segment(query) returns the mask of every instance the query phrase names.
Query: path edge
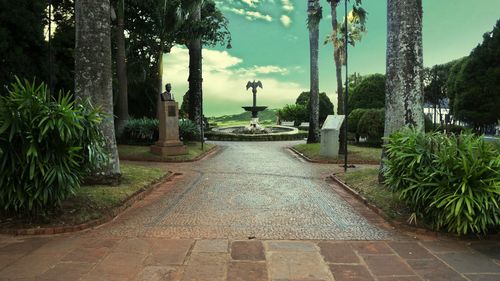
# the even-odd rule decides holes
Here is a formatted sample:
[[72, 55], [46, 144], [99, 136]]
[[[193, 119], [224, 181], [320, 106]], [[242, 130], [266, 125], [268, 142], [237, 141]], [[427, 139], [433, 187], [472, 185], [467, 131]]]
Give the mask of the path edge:
[[[294, 148], [290, 146], [286, 148], [288, 149], [300, 157], [308, 162], [318, 164], [343, 164], [344, 162], [340, 160], [340, 161], [319, 160], [315, 160], [310, 158], [301, 152]], [[365, 161], [363, 162], [350, 162], [350, 164], [365, 165], [380, 165], [380, 162], [370, 161]]]

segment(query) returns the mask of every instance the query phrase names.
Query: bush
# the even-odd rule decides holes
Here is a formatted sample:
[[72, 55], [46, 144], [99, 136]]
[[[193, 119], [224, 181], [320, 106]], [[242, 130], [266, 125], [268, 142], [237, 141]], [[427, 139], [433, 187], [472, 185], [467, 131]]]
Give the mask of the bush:
[[[159, 135], [159, 119], [142, 118], [140, 119], [129, 119], [125, 125], [123, 134], [120, 140], [120, 144], [139, 145], [151, 145], [158, 141]], [[185, 119], [181, 119], [179, 122], [179, 138], [185, 142], [198, 140], [199, 136], [199, 131], [197, 126], [191, 120]]]
[[348, 119], [348, 132], [354, 134], [355, 134], [356, 143], [357, 142], [359, 142], [358, 126], [359, 122], [362, 116], [366, 113], [367, 109], [355, 109], [349, 114]]
[[[326, 94], [327, 93], [321, 92], [323, 93], [319, 93], [319, 121], [321, 125], [326, 119], [328, 115], [330, 115], [334, 114], [334, 108], [333, 104], [329, 98]], [[310, 93], [308, 92], [302, 92], [299, 96], [296, 101], [296, 105], [301, 105], [305, 106], [305, 119], [307, 119], [301, 122], [309, 122], [309, 105]], [[292, 121], [296, 121], [294, 120], [289, 120]]]
[[159, 121], [156, 119], [144, 118], [139, 119], [130, 119], [126, 122], [120, 142], [125, 144], [136, 145], [151, 145], [158, 140], [159, 134], [158, 130], [159, 126]]
[[384, 134], [385, 114], [385, 109], [367, 109], [365, 113], [361, 117], [358, 122], [357, 133], [362, 137], [366, 137], [368, 144], [378, 146], [382, 144], [382, 138]]
[[362, 81], [350, 92], [348, 99], [348, 103], [350, 110], [354, 110], [358, 108], [363, 108], [367, 109], [374, 108], [384, 108], [385, 104], [385, 75], [381, 74], [374, 74], [363, 77]]
[[179, 121], [179, 132], [180, 138], [183, 142], [194, 141], [199, 140], [200, 134], [200, 132], [197, 125], [192, 121], [188, 119], [183, 119]]
[[410, 129], [405, 129], [390, 136], [386, 148], [387, 158], [384, 169], [385, 181], [394, 191], [398, 191], [415, 214], [438, 230], [444, 229], [457, 234], [478, 233], [486, 233], [490, 228], [500, 227], [500, 210], [499, 206], [500, 198], [500, 149], [484, 142], [482, 137], [469, 134], [453, 135], [449, 136], [438, 132], [427, 134]]
[[59, 93], [59, 98], [56, 100], [48, 94], [44, 83], [38, 86], [27, 81], [22, 82], [18, 78], [16, 83], [11, 85], [7, 95], [0, 97], [0, 205], [6, 211], [29, 212], [34, 213], [58, 205], [69, 196], [74, 194], [82, 179], [92, 170], [107, 163], [107, 157], [104, 151], [104, 138], [99, 128], [103, 116], [86, 101], [77, 104], [69, 94]]
[[300, 125], [300, 123], [305, 122], [309, 122], [309, 116], [306, 105], [297, 104], [295, 105], [286, 105], [281, 109], [278, 110], [278, 115], [281, 121], [294, 121], [296, 126]]

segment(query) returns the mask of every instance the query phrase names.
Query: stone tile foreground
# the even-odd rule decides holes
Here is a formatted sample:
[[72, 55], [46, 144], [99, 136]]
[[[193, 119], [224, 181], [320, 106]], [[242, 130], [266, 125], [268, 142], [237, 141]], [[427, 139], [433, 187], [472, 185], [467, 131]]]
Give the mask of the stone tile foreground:
[[[462, 280], [500, 280], [500, 265], [496, 252], [487, 251], [479, 252], [477, 243], [469, 244], [458, 241], [406, 241], [402, 242], [388, 241], [311, 241], [271, 240], [202, 240], [150, 238], [102, 238], [95, 235], [81, 235], [77, 237], [32, 238], [14, 239], [0, 244], [0, 281], [21, 280], [42, 280], [51, 281], [86, 280], [90, 281], [109, 280], [128, 280], [132, 281], [197, 280], [283, 281], [287, 280], [304, 281], [333, 280], [340, 281], [349, 280], [362, 281], [371, 280], [386, 281], [441, 280], [445, 281]], [[500, 241], [487, 241], [490, 247], [500, 247]]]

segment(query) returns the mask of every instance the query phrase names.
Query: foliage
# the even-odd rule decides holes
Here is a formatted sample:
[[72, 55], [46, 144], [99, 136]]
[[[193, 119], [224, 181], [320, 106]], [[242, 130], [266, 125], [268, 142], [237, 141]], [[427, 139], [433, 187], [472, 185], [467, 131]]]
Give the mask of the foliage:
[[130, 118], [125, 124], [123, 134], [120, 142], [123, 143], [141, 145], [151, 145], [158, 140], [158, 135], [159, 121], [156, 119], [143, 118], [137, 119]]
[[350, 111], [360, 108], [384, 108], [385, 104], [385, 75], [381, 74], [372, 74], [364, 77], [358, 85], [353, 89], [348, 98], [349, 110]]
[[294, 125], [296, 126], [300, 125], [300, 123], [309, 121], [309, 116], [308, 111], [306, 105], [298, 104], [294, 104], [290, 105], [285, 105], [283, 108], [278, 110], [278, 115], [281, 121], [294, 121]]
[[394, 191], [401, 193], [401, 197], [418, 217], [429, 223], [436, 229], [442, 229], [459, 234], [476, 233], [485, 233], [491, 228], [500, 226], [500, 209], [498, 203], [500, 199], [500, 150], [487, 143], [480, 137], [469, 134], [454, 135], [448, 136], [442, 133], [422, 133], [412, 129], [405, 129], [391, 135], [386, 146], [387, 158], [384, 171], [386, 182]]
[[192, 121], [188, 119], [183, 119], [179, 121], [179, 131], [180, 139], [184, 142], [193, 141], [198, 140], [200, 136], [200, 132], [197, 125]]
[[[243, 112], [239, 114], [229, 115], [225, 115], [217, 117], [210, 117], [209, 120], [210, 123], [217, 123], [219, 126], [221, 122], [223, 126], [236, 125], [243, 124], [248, 125], [249, 121], [251, 118], [251, 112]], [[266, 109], [258, 114], [260, 124], [266, 123], [270, 123], [271, 124], [276, 122], [276, 117], [279, 110], [273, 109]]]
[[25, 77], [32, 79], [36, 76], [40, 79], [46, 79], [46, 63], [48, 60], [44, 38], [43, 30], [44, 26], [44, 10], [46, 5], [46, 1], [38, 0], [20, 0], [16, 1], [0, 1], [0, 93], [7, 93], [4, 86], [8, 86], [14, 75]]
[[347, 119], [348, 123], [348, 132], [354, 134], [356, 142], [359, 143], [359, 140], [360, 136], [358, 132], [358, 128], [359, 122], [361, 118], [368, 110], [369, 109], [360, 108], [356, 109], [355, 109], [349, 114]]
[[[126, 121], [122, 138], [118, 141], [122, 144], [139, 145], [151, 145], [158, 141], [159, 135], [159, 119], [143, 118], [137, 119], [132, 118]], [[179, 122], [179, 138], [185, 142], [199, 139], [199, 132], [197, 126], [192, 121], [185, 119], [181, 119]]]
[[362, 137], [366, 137], [369, 144], [374, 145], [382, 145], [382, 138], [384, 134], [385, 110], [383, 109], [367, 109], [366, 111], [359, 120], [358, 124], [357, 133]]
[[458, 74], [454, 79], [455, 83], [454, 87], [455, 93], [453, 108], [453, 114], [458, 119], [470, 123], [477, 129], [486, 125], [495, 124], [500, 118], [500, 110], [497, 109], [500, 102], [500, 68], [500, 20], [498, 20], [492, 32], [484, 34], [482, 43], [473, 50]]
[[[323, 92], [319, 94], [319, 120], [320, 124], [324, 122], [326, 119], [328, 115], [334, 114], [334, 108], [333, 104], [328, 97], [325, 92]], [[308, 108], [309, 104], [309, 99], [310, 93], [308, 92], [302, 92], [299, 96], [296, 101], [296, 105], [302, 105]], [[302, 122], [307, 122], [309, 121], [309, 117], [307, 114], [307, 119]]]
[[104, 138], [99, 128], [101, 122], [103, 118], [99, 110], [93, 108], [88, 100], [77, 104], [69, 94], [60, 93], [57, 100], [51, 97], [43, 83], [38, 86], [27, 81], [22, 82], [18, 79], [16, 83], [11, 85], [8, 95], [0, 97], [0, 149], [4, 152], [0, 157], [0, 181], [2, 185], [0, 192], [0, 204], [4, 210], [25, 211], [30, 211], [34, 213], [42, 210], [46, 207], [54, 207], [73, 194], [79, 188], [81, 179], [95, 169], [107, 163], [107, 157], [104, 151]]

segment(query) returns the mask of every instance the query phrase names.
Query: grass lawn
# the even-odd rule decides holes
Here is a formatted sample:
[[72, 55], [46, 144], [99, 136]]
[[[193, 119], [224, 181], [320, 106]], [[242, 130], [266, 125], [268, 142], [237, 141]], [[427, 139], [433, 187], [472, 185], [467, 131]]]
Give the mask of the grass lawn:
[[[226, 121], [223, 121], [213, 122], [216, 123], [217, 127], [222, 127], [241, 126], [247, 126], [250, 124], [250, 120], [230, 120]], [[273, 125], [277, 124], [276, 123], [276, 121], [266, 120], [262, 121], [259, 121], [259, 124], [266, 126]]]
[[126, 160], [147, 161], [170, 162], [179, 162], [192, 160], [215, 146], [214, 144], [206, 143], [205, 142], [203, 151], [199, 142], [192, 142], [187, 144], [188, 154], [184, 155], [163, 157], [154, 154], [150, 152], [150, 147], [148, 146], [119, 145], [118, 148], [120, 159]]
[[[376, 164], [380, 163], [380, 161], [382, 150], [381, 148], [367, 147], [362, 146], [348, 145], [348, 162], [356, 164]], [[292, 147], [309, 158], [313, 160], [324, 161], [335, 163], [343, 163], [344, 156], [341, 155], [336, 159], [333, 158], [320, 156], [320, 146], [319, 142], [314, 144], [299, 144]]]
[[340, 173], [335, 175], [343, 181], [350, 187], [357, 191], [369, 201], [379, 208], [383, 210], [386, 215], [393, 219], [406, 220], [409, 215], [404, 203], [399, 198], [398, 194], [394, 193], [385, 186], [378, 182], [378, 168], [360, 168], [362, 169], [350, 170], [346, 173]]
[[47, 213], [36, 218], [31, 218], [8, 216], [0, 216], [0, 227], [13, 228], [24, 228], [56, 226], [66, 226], [75, 225], [101, 218], [109, 214], [113, 208], [118, 207], [133, 195], [166, 177], [168, 172], [160, 168], [142, 166], [134, 164], [125, 164], [121, 163], [122, 177], [121, 184], [117, 186], [102, 186], [98, 185], [88, 186], [83, 186], [77, 190], [75, 196], [63, 201], [61, 208], [55, 210], [47, 211]]

